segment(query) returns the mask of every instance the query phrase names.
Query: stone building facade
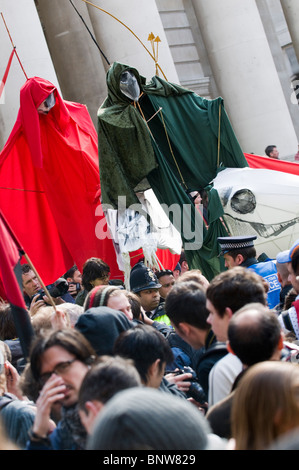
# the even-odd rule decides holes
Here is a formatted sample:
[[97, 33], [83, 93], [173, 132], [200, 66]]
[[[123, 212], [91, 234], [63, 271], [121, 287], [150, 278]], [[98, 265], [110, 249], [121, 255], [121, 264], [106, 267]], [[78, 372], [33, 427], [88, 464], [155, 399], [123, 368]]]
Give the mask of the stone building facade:
[[[115, 0], [0, 0], [0, 8], [27, 76], [40, 76], [57, 85], [64, 99], [85, 103], [95, 124], [97, 111], [106, 96], [106, 73], [110, 64], [115, 61], [133, 66], [149, 80], [156, 72], [155, 56], [160, 67], [159, 74], [168, 80], [182, 85], [209, 99], [222, 96], [230, 119], [243, 151], [263, 155], [265, 147], [270, 144], [278, 145], [280, 158], [293, 161], [297, 151], [299, 139], [299, 108], [295, 90], [299, 83], [299, 0], [130, 0], [126, 2]], [[19, 90], [26, 78], [15, 56], [0, 103], [0, 150], [5, 143], [14, 124], [19, 106]], [[0, 17], [0, 76], [3, 76], [12, 47], [11, 40]], [[151, 32], [158, 42], [150, 42], [149, 37]]]

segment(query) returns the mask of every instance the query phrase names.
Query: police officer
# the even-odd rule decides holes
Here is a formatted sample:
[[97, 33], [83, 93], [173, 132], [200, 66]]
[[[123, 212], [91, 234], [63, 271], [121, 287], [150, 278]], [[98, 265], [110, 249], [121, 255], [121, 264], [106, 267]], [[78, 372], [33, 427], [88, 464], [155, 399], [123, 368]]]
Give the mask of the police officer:
[[162, 322], [170, 326], [170, 321], [164, 310], [164, 302], [161, 301], [159, 290], [162, 286], [154, 272], [149, 267], [145, 266], [143, 262], [138, 262], [132, 269], [130, 275], [130, 287], [131, 291], [138, 295], [141, 305], [148, 317], [156, 321]]
[[258, 237], [254, 236], [238, 236], [234, 237], [218, 237], [217, 239], [221, 249], [220, 255], [224, 257], [226, 269], [230, 269], [235, 266], [242, 266], [252, 270], [265, 279], [268, 284], [269, 288], [267, 295], [268, 304], [271, 309], [276, 307], [280, 301], [280, 294], [281, 286], [278, 279], [276, 264], [274, 261], [270, 260], [259, 262], [256, 257], [256, 250], [254, 246], [254, 240]]

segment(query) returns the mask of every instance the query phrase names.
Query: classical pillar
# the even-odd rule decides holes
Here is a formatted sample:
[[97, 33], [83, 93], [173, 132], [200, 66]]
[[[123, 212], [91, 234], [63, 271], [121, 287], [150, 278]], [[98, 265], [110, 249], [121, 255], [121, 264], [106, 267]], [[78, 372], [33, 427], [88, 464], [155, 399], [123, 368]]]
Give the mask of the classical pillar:
[[[93, 6], [88, 4], [88, 9], [93, 28], [95, 32], [97, 40], [101, 45], [110, 63], [117, 62], [129, 65], [136, 68], [140, 74], [149, 79], [156, 74], [155, 63], [143, 45], [153, 54], [151, 43], [147, 40], [151, 32], [156, 38], [158, 35], [161, 41], [158, 45], [158, 62], [168, 81], [179, 83], [178, 77], [157, 7], [155, 1], [141, 0], [130, 0], [130, 2], [115, 0], [92, 0], [90, 2], [108, 12], [107, 14]], [[164, 77], [160, 70], [159, 76]], [[110, 16], [113, 15], [117, 20]], [[117, 21], [120, 20], [124, 25]]]
[[[37, 8], [51, 55], [59, 81], [62, 93], [64, 99], [80, 103], [86, 105], [93, 121], [96, 126], [98, 108], [106, 96], [106, 73], [101, 54], [97, 47], [91, 38], [89, 33], [83, 22], [69, 1], [53, 0], [36, 0]], [[81, 2], [73, 2], [93, 35], [94, 33], [89, 18], [88, 11], [85, 3]]]
[[[39, 76], [50, 81], [59, 88], [57, 78], [36, 9], [35, 5], [33, 0], [23, 0], [17, 3], [10, 0], [1, 0], [1, 11], [26, 74], [24, 74], [15, 54], [14, 55], [4, 91], [0, 103], [0, 151], [2, 149], [9, 136], [16, 119], [19, 108], [19, 94], [21, 86], [25, 83], [27, 74], [28, 77]], [[3, 76], [13, 47], [1, 16], [0, 19], [0, 82]]]
[[299, 31], [298, 27], [299, 23], [299, 4], [298, 0], [281, 0], [281, 4], [285, 17], [291, 37], [293, 45], [297, 58], [299, 63]]
[[264, 151], [267, 145], [274, 144], [279, 148], [281, 158], [292, 159], [298, 147], [297, 139], [294, 127], [284, 95], [271, 52], [255, 0], [193, 0], [194, 7], [203, 38], [205, 43], [214, 77], [220, 94], [224, 99], [225, 106], [238, 139], [244, 152], [264, 155]]

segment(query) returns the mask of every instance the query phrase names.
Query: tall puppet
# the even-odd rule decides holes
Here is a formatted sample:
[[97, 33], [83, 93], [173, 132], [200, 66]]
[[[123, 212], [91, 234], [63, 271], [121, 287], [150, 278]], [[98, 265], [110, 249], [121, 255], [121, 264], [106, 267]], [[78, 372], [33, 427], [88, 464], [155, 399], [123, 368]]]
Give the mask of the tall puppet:
[[[221, 221], [223, 210], [217, 191], [209, 187], [209, 229], [199, 220], [200, 216], [190, 201], [188, 194], [193, 191], [206, 188], [216, 176], [219, 169], [227, 167], [244, 167], [248, 166], [225, 111], [222, 99], [210, 100], [203, 99], [191, 91], [154, 75], [148, 84], [135, 68], [115, 62], [107, 72], [108, 96], [98, 112], [99, 156], [103, 202], [117, 206], [117, 195], [126, 196], [127, 206], [138, 202], [136, 193], [151, 187], [160, 202], [170, 207], [176, 203], [181, 209], [181, 220], [171, 220], [181, 234], [190, 268], [201, 268], [207, 277], [211, 278], [220, 270], [217, 237], [227, 232]], [[194, 244], [194, 231], [198, 237]], [[201, 240], [198, 231], [199, 226], [201, 231]]]
[[[122, 276], [117, 264], [114, 247], [107, 226], [105, 231], [105, 219], [100, 206], [100, 177], [99, 172], [97, 134], [87, 109], [84, 105], [63, 100], [55, 86], [44, 78], [34, 77], [28, 79], [20, 90], [20, 107], [14, 127], [0, 155], [0, 208], [46, 283], [53, 282], [75, 263], [81, 271], [84, 262], [92, 256], [102, 258], [111, 268], [112, 277]], [[96, 233], [96, 227], [101, 226], [101, 231]]]

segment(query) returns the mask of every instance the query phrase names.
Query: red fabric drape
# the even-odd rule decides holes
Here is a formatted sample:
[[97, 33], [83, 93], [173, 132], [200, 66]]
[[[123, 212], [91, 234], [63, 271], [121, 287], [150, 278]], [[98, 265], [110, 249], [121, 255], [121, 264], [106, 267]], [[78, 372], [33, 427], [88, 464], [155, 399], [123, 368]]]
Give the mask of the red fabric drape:
[[[81, 271], [85, 261], [92, 256], [102, 258], [111, 268], [111, 278], [123, 278], [123, 273], [119, 271], [111, 237], [99, 237], [97, 229], [99, 223], [103, 228], [106, 224], [104, 214], [99, 209], [100, 179], [98, 161], [97, 134], [86, 107], [83, 105], [62, 100], [55, 86], [43, 78], [35, 77], [26, 81], [20, 92], [20, 108], [16, 122], [8, 140], [0, 154], [0, 208], [17, 236], [45, 284], [51, 284], [75, 263]], [[52, 91], [55, 95], [56, 103], [47, 116], [38, 114], [37, 108]]]

